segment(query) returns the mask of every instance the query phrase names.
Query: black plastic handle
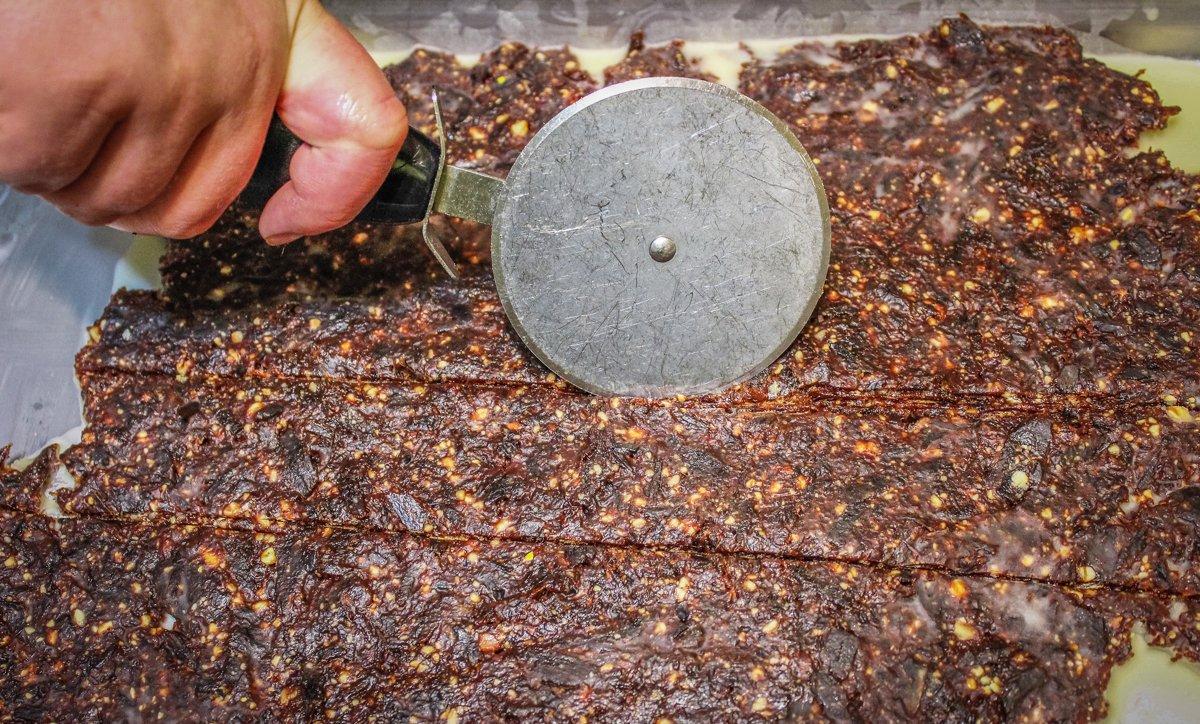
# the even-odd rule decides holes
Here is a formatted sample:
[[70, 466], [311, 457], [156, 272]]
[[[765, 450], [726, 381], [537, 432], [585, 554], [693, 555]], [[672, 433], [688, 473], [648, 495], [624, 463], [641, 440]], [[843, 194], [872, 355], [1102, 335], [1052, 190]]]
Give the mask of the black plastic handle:
[[[423, 134], [411, 128], [380, 190], [357, 216], [355, 220], [400, 224], [417, 222], [424, 219], [433, 189], [440, 158], [439, 145]], [[275, 192], [290, 179], [290, 164], [293, 154], [303, 144], [276, 116], [272, 120], [263, 150], [253, 175], [241, 196], [242, 201], [253, 208], [261, 209]]]

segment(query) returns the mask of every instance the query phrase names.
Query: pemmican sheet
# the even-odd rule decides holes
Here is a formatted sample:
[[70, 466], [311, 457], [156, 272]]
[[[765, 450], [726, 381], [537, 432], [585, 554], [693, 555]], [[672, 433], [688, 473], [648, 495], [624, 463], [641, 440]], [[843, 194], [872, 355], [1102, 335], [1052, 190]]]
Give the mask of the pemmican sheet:
[[[0, 577], [7, 595], [0, 623], [0, 661], [11, 673], [1, 684], [8, 713], [18, 718], [154, 718], [157, 713], [197, 720], [416, 718], [703, 720], [786, 718], [955, 720], [967, 712], [984, 719], [1065, 719], [1095, 717], [1104, 707], [1100, 693], [1112, 664], [1129, 654], [1129, 629], [1136, 618], [1159, 621], [1158, 641], [1185, 651], [1196, 642], [1194, 599], [1170, 605], [1159, 596], [983, 577], [953, 577], [937, 571], [706, 553], [684, 549], [476, 539], [441, 540], [400, 532], [294, 525], [277, 532], [81, 517], [53, 523], [46, 517], [3, 511]], [[34, 490], [57, 463], [49, 454], [23, 476], [13, 473], [5, 483], [10, 492]]]
[[[235, 206], [208, 235], [171, 245], [163, 261], [163, 292], [118, 292], [77, 359], [87, 422], [80, 445], [5, 474], [0, 490], [3, 708], [17, 718], [120, 717], [275, 719], [836, 720], [1091, 720], [1104, 715], [1103, 689], [1113, 666], [1129, 657], [1133, 624], [1178, 656], [1200, 659], [1200, 374], [1193, 335], [1200, 317], [1200, 180], [1131, 147], [1174, 114], [1147, 84], [1084, 58], [1068, 32], [1045, 28], [983, 28], [960, 16], [917, 36], [829, 45], [810, 42], [743, 67], [739, 89], [789, 122], [816, 162], [830, 198], [834, 250], [824, 297], [798, 341], [771, 369], [718, 395], [657, 401], [590, 397], [565, 386], [523, 349], [507, 324], [488, 271], [488, 229], [463, 221], [435, 219], [467, 271], [461, 283], [442, 278], [412, 230], [360, 225], [278, 249], [261, 244], [251, 214]], [[559, 110], [599, 86], [569, 51], [504, 44], [467, 69], [449, 55], [422, 49], [387, 71], [418, 128], [431, 131], [430, 88], [443, 99], [452, 161], [502, 176], [530, 137]], [[625, 60], [604, 72], [603, 83], [650, 75], [706, 76], [681, 43], [649, 49], [635, 36]], [[68, 517], [55, 521], [39, 513], [48, 497]]]

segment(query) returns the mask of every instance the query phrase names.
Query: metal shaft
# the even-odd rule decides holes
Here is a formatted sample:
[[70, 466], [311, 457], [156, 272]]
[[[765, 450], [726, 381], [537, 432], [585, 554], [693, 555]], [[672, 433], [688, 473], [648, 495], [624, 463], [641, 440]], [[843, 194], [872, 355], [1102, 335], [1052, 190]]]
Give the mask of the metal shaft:
[[448, 165], [443, 168], [443, 175], [433, 206], [433, 211], [490, 225], [492, 221], [496, 198], [503, 191], [504, 185], [503, 179], [455, 166]]

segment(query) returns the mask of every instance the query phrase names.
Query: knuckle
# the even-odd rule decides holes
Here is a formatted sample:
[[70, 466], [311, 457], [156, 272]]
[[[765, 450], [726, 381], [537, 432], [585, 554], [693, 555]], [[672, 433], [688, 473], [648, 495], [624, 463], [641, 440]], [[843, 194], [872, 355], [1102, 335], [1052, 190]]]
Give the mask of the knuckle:
[[392, 126], [403, 126], [407, 125], [407, 113], [405, 107], [399, 98], [389, 90], [379, 102], [378, 106], [380, 115], [380, 120], [386, 124]]
[[[23, 180], [14, 180], [11, 184], [12, 188], [21, 193], [29, 195], [36, 195], [40, 196], [50, 194], [57, 190], [55, 185], [46, 183], [42, 181]], [[0, 172], [0, 181], [9, 178]]]
[[392, 129], [391, 145], [397, 145], [402, 142], [407, 132], [408, 124], [407, 112], [402, 102], [394, 95], [389, 93], [381, 105], [381, 119], [383, 127]]
[[150, 205], [159, 195], [163, 184], [143, 183], [135, 185], [129, 185], [115, 190], [107, 196], [108, 200], [108, 206], [120, 216], [130, 215]]
[[103, 206], [91, 204], [74, 204], [67, 206], [58, 206], [64, 213], [83, 224], [91, 226], [100, 226], [108, 224], [121, 216], [118, 212]]
[[367, 147], [379, 149], [388, 149], [399, 146], [403, 141], [408, 128], [407, 114], [403, 104], [389, 88], [386, 93], [382, 93], [372, 96], [365, 105], [365, 112], [355, 115], [350, 123], [349, 135], [360, 140]]
[[78, 175], [81, 169], [69, 158], [57, 153], [44, 153], [36, 155], [28, 151], [22, 152], [16, 151], [12, 152], [0, 151], [0, 179], [11, 184], [15, 188], [25, 193], [40, 194], [53, 193], [69, 185]]
[[156, 225], [160, 234], [167, 237], [180, 239], [194, 237], [206, 231], [214, 224], [221, 214], [222, 209], [198, 208], [182, 208], [168, 212], [161, 217]]

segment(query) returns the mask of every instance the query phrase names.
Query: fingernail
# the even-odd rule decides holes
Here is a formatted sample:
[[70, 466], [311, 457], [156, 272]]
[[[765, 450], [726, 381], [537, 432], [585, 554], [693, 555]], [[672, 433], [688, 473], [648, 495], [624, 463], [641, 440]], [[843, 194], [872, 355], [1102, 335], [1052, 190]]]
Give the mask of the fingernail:
[[274, 246], [284, 245], [293, 241], [299, 238], [298, 234], [282, 233], [266, 237], [267, 244]]

